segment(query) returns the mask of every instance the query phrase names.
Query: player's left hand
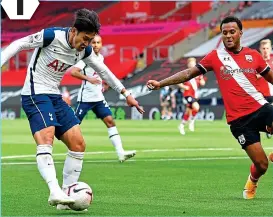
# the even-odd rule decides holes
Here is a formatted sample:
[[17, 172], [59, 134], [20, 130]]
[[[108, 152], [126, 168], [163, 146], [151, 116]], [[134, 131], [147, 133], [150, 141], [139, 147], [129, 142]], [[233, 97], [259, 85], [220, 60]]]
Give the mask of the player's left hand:
[[138, 101], [135, 100], [133, 96], [129, 95], [130, 96], [127, 96], [126, 100], [128, 105], [131, 107], [135, 107], [138, 111], [139, 112], [142, 114], [145, 112], [139, 105]]

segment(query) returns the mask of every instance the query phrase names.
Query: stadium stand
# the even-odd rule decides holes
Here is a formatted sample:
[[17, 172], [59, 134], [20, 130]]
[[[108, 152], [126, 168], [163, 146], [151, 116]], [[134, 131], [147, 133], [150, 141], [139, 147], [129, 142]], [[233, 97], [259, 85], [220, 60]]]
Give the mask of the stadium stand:
[[[250, 46], [258, 42], [269, 34], [273, 32], [273, 27], [267, 27], [263, 28], [251, 28], [244, 30], [244, 33], [241, 39], [241, 42], [242, 46]], [[223, 48], [223, 44], [221, 39], [221, 35], [218, 35], [206, 42], [197, 47], [184, 55], [185, 57], [196, 56], [203, 56], [214, 49]]]
[[[120, 79], [125, 77], [134, 70], [137, 64], [137, 57], [143, 52], [145, 48], [154, 43], [158, 46], [169, 46], [185, 37], [190, 33], [194, 32], [202, 28], [196, 21], [197, 13], [201, 14], [211, 6], [205, 3], [201, 10], [196, 11], [194, 3], [187, 4], [187, 8], [181, 7], [176, 10], [175, 14], [184, 10], [185, 13], [191, 12], [190, 20], [185, 21], [181, 20], [169, 22], [168, 16], [161, 18], [176, 7], [175, 2], [156, 2], [162, 7], [154, 7], [155, 2], [120, 2], [111, 4], [103, 3], [90, 3], [82, 5], [77, 3], [77, 7], [98, 8], [97, 11], [100, 11], [100, 17], [102, 24], [109, 23], [115, 23], [115, 26], [103, 25], [101, 32], [102, 38], [106, 49], [104, 53], [106, 55], [105, 62], [116, 75]], [[53, 25], [64, 26], [70, 25], [72, 17], [72, 13], [76, 8], [63, 9], [64, 5], [60, 6], [60, 4], [56, 3], [54, 12], [47, 12], [48, 8], [45, 1], [39, 6], [39, 10], [34, 15], [32, 20], [21, 25], [21, 22], [14, 22], [6, 19], [3, 23], [5, 30], [2, 35], [2, 46], [15, 39], [36, 31], [44, 27], [48, 27]], [[145, 22], [142, 24], [125, 24], [116, 25], [122, 20], [121, 17], [136, 18], [139, 14], [156, 17], [152, 22]], [[28, 62], [28, 54], [23, 52], [17, 58], [11, 60], [8, 68], [13, 69], [24, 67], [24, 63]], [[46, 13], [49, 15], [37, 20], [36, 17], [41, 17], [40, 14]], [[24, 30], [24, 32], [15, 32], [16, 29]], [[139, 35], [143, 36], [144, 40], [139, 40]], [[166, 57], [168, 53], [164, 52], [162, 56]], [[20, 64], [15, 62], [20, 58]], [[109, 14], [113, 15], [109, 21]], [[158, 28], [158, 30], [154, 29], [152, 28]], [[173, 31], [175, 28], [177, 31]]]
[[254, 4], [245, 10], [240, 13], [237, 14], [237, 16], [241, 19], [245, 20], [250, 19], [264, 19], [273, 18], [273, 3], [269, 1], [269, 2], [264, 1], [262, 2], [258, 2]]
[[[80, 2], [75, 6], [67, 7], [57, 1], [53, 11], [49, 11], [46, 2], [41, 2], [41, 6], [33, 16], [33, 21], [15, 22], [5, 18], [2, 22], [2, 45], [36, 31], [44, 27], [55, 26], [70, 26], [73, 18], [73, 12], [79, 7], [95, 8], [100, 14], [102, 25], [101, 33], [104, 47], [102, 53], [105, 58], [105, 62], [118, 78], [123, 80], [124, 84], [140, 95], [140, 102], [151, 102], [145, 98], [145, 82], [147, 77], [160, 79], [185, 67], [185, 57], [193, 56], [199, 59], [211, 50], [222, 46], [219, 34], [219, 23], [225, 15], [236, 15], [248, 21], [243, 24], [245, 28], [241, 44], [257, 49], [259, 45], [259, 40], [266, 38], [273, 40], [273, 31], [271, 10], [272, 4], [265, 2], [214, 2], [209, 4], [205, 3], [199, 7], [196, 2], [161, 2], [161, 7], [154, 7], [153, 2], [116, 2], [112, 3], [104, 2]], [[26, 65], [30, 58], [32, 52], [21, 52], [2, 68], [2, 87], [6, 90], [12, 89], [17, 94], [22, 86], [26, 75]], [[221, 98], [212, 72], [208, 76], [208, 82], [204, 89], [201, 89], [203, 98], [200, 103], [206, 106], [213, 103], [218, 106], [222, 106]], [[75, 95], [81, 82], [66, 73], [61, 84], [67, 86]], [[119, 102], [119, 98], [110, 90], [106, 95], [108, 99]], [[155, 101], [151, 104], [155, 105], [159, 102]], [[40, 17], [45, 13], [49, 16]], [[218, 119], [224, 114], [219, 113]]]
[[[138, 72], [156, 60], [164, 60], [169, 59], [173, 61], [178, 59], [201, 44], [208, 40], [211, 34], [207, 27], [209, 22], [210, 27], [216, 27], [221, 18], [229, 14], [238, 14], [238, 12], [245, 16], [251, 13], [253, 7], [261, 5], [261, 3], [219, 2], [189, 2], [183, 3], [171, 2], [117, 2], [113, 3], [103, 2], [81, 2], [70, 7], [64, 7], [64, 3], [54, 2], [54, 11], [50, 11], [45, 2], [41, 2], [39, 8], [34, 15], [32, 20], [24, 23], [16, 22], [5, 19], [2, 23], [3, 29], [5, 29], [2, 33], [2, 46], [16, 39], [38, 30], [44, 27], [55, 26], [66, 26], [70, 25], [73, 17], [72, 14], [77, 8], [85, 7], [94, 9], [99, 12], [102, 25], [101, 34], [103, 38], [105, 62], [120, 80], [133, 75], [135, 70]], [[10, 64], [4, 69], [15, 70], [25, 68], [30, 56], [30, 52], [22, 52], [8, 63]], [[68, 79], [67, 83], [74, 83], [75, 81]], [[46, 12], [48, 16], [41, 17]], [[156, 3], [161, 5], [155, 7]], [[141, 55], [141, 61], [138, 60]]]

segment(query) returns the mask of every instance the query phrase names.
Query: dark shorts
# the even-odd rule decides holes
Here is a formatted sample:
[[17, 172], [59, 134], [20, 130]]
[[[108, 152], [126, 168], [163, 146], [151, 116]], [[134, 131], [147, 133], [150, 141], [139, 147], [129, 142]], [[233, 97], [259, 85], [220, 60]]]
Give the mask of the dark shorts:
[[22, 102], [22, 107], [26, 114], [28, 118], [31, 130], [33, 135], [38, 131], [51, 126], [55, 126], [55, 135], [59, 140], [61, 136], [68, 130], [74, 126], [80, 123], [73, 110], [68, 104], [64, 102], [61, 95], [55, 94], [36, 94], [38, 95], [21, 96]]
[[264, 98], [267, 100], [271, 105], [273, 102], [273, 96], [268, 96]]
[[103, 119], [108, 116], [112, 116], [112, 113], [106, 101], [104, 100], [105, 101], [91, 102], [78, 102], [77, 106], [76, 107], [75, 114], [81, 122], [89, 110], [91, 110], [96, 114], [97, 118]]
[[239, 143], [242, 147], [244, 149], [249, 145], [259, 142], [260, 142], [260, 133], [258, 132], [268, 132], [266, 127], [272, 127], [273, 121], [273, 106], [268, 103], [264, 105], [261, 108], [254, 112], [250, 114], [237, 119], [229, 123], [230, 125], [230, 129], [234, 137], [237, 139]]
[[187, 103], [187, 107], [192, 108], [192, 104], [195, 102], [199, 102], [198, 101], [197, 99], [190, 96], [186, 96], [185, 99]]

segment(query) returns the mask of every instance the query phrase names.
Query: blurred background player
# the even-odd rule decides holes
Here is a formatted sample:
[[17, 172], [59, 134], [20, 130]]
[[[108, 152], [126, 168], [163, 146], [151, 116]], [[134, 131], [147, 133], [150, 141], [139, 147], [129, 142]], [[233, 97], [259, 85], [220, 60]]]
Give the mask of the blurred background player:
[[[90, 109], [96, 114], [97, 118], [100, 118], [105, 124], [108, 129], [108, 135], [115, 149], [118, 156], [119, 161], [122, 162], [132, 157], [136, 154], [136, 151], [124, 151], [122, 144], [121, 138], [119, 134], [116, 126], [110, 109], [104, 97], [102, 92], [106, 85], [105, 83], [103, 89], [102, 80], [95, 71], [94, 69], [86, 65], [83, 61], [80, 61], [70, 69], [72, 76], [82, 80], [82, 84], [78, 94], [77, 104], [75, 112], [76, 115], [82, 123], [82, 121]], [[92, 54], [98, 61], [103, 62], [105, 58], [99, 53], [102, 48], [102, 40], [100, 36], [96, 35], [92, 41], [91, 46], [92, 44], [93, 50]]]
[[184, 108], [184, 102], [183, 91], [182, 84], [178, 84], [176, 89], [174, 89], [171, 93], [171, 98], [173, 113], [173, 117], [176, 119], [181, 119], [182, 114], [183, 116]]
[[[273, 85], [266, 81], [261, 75], [257, 74], [259, 89], [269, 103], [273, 103]], [[271, 55], [272, 49], [272, 47], [271, 40], [267, 39], [263, 39], [265, 40], [260, 41], [260, 46], [259, 48], [263, 58], [272, 69], [273, 66], [273, 59]], [[267, 138], [271, 138], [272, 136], [271, 134], [267, 133], [266, 134]]]
[[[186, 108], [186, 110], [183, 115], [181, 123], [178, 128], [179, 128], [180, 133], [185, 136], [185, 125], [189, 120], [189, 130], [193, 132], [194, 131], [194, 127], [195, 117], [198, 112], [200, 108], [198, 101], [197, 91], [200, 86], [204, 86], [205, 85], [205, 81], [202, 75], [199, 76], [188, 81], [184, 83], [180, 86], [184, 89], [184, 97], [187, 103]], [[196, 59], [194, 58], [189, 58], [187, 61], [187, 67], [190, 68], [196, 66]]]
[[160, 98], [161, 114], [161, 118], [164, 120], [170, 120], [172, 117], [172, 113], [171, 98], [171, 94], [172, 90], [169, 86], [165, 87], [160, 91]]
[[[266, 81], [261, 75], [257, 75], [259, 87], [259, 89], [262, 93], [266, 99], [269, 103], [273, 103], [273, 85]], [[271, 55], [272, 49], [272, 45], [270, 40], [269, 39], [265, 39], [265, 40], [260, 41], [260, 48], [259, 46], [260, 52], [263, 58], [272, 69], [273, 66], [273, 59]]]

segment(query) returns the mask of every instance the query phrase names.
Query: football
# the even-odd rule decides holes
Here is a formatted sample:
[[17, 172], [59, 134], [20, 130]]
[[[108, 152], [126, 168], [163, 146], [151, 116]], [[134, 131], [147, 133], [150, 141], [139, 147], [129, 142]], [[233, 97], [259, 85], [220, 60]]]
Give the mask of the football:
[[83, 182], [78, 182], [68, 187], [67, 191], [67, 195], [74, 199], [75, 201], [75, 203], [68, 206], [73, 210], [78, 211], [82, 211], [88, 209], [88, 208], [91, 204], [93, 200], [93, 193], [91, 187], [87, 184]]

